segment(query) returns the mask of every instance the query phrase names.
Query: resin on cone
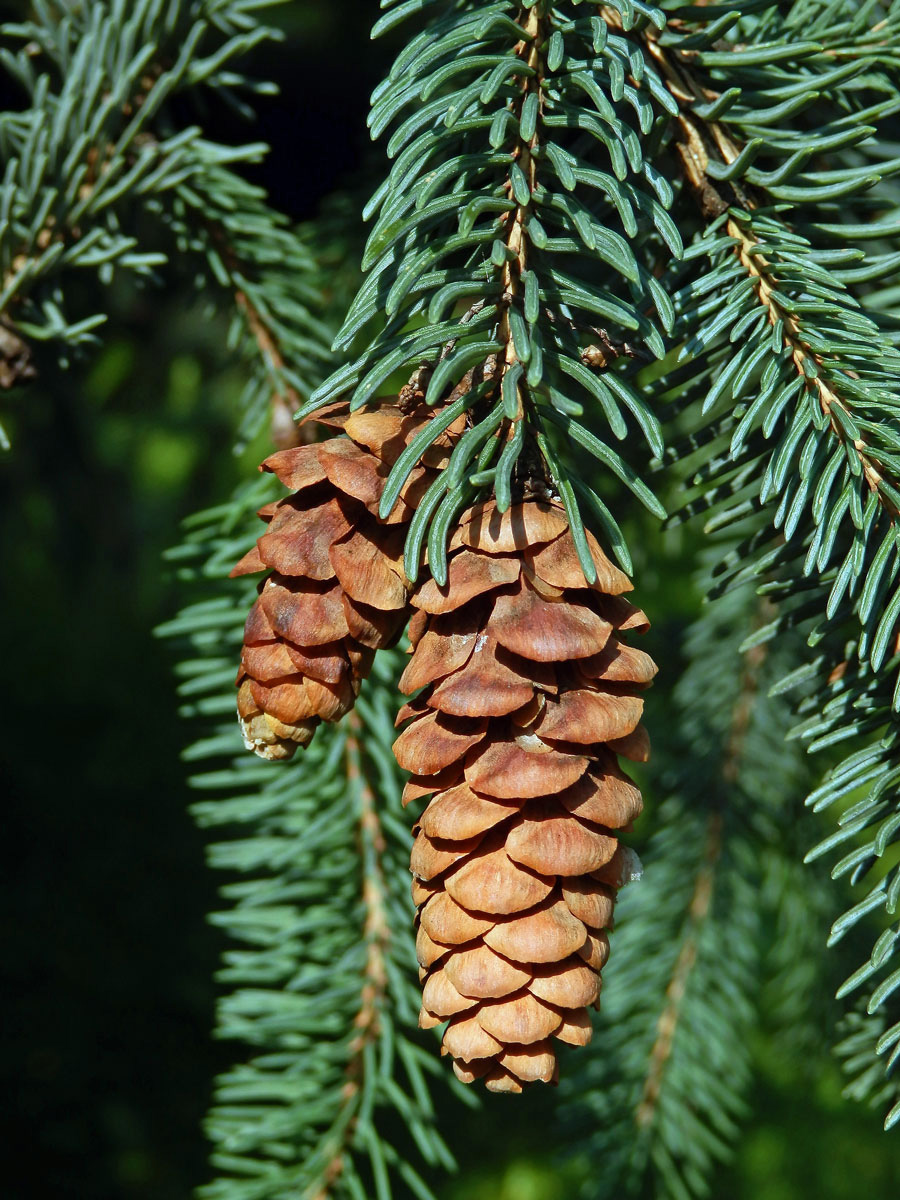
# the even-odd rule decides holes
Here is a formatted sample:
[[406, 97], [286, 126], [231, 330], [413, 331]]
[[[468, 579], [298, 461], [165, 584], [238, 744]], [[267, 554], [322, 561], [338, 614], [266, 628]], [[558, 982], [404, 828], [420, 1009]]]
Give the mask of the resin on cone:
[[259, 510], [268, 527], [255, 546], [234, 568], [233, 575], [270, 571], [247, 618], [238, 679], [238, 713], [246, 746], [266, 759], [286, 759], [311, 740], [319, 721], [336, 721], [351, 708], [376, 650], [396, 641], [409, 616], [409, 587], [402, 568], [403, 540], [417, 500], [446, 461], [463, 419], [441, 434], [426, 456], [427, 463], [413, 469], [390, 515], [384, 520], [377, 515], [384, 485], [397, 456], [435, 411], [418, 405], [411, 413], [392, 404], [351, 414], [346, 405], [334, 405], [314, 418], [334, 432], [327, 440], [281, 450], [266, 458], [260, 469], [274, 473], [292, 494]]
[[428, 1028], [447, 1021], [441, 1052], [452, 1055], [454, 1072], [466, 1083], [481, 1078], [490, 1090], [520, 1092], [525, 1083], [556, 1081], [556, 1041], [582, 1045], [592, 1037], [588, 1009], [597, 1002], [617, 888], [635, 876], [637, 857], [617, 840], [641, 810], [640, 792], [618, 765], [618, 756], [643, 761], [650, 750], [641, 719], [641, 695], [657, 670], [648, 655], [625, 644], [625, 634], [647, 629], [646, 616], [621, 596], [632, 585], [587, 535], [599, 577], [592, 587], [584, 579], [563, 508], [553, 503], [526, 501], [501, 514], [492, 502], [470, 509], [451, 541], [447, 584], [424, 583], [412, 594], [411, 657], [400, 684], [404, 692], [419, 694], [401, 710], [397, 723], [409, 721], [393, 747], [400, 765], [411, 773], [403, 802], [431, 796], [417, 825], [411, 863], [423, 997], [420, 1024]]

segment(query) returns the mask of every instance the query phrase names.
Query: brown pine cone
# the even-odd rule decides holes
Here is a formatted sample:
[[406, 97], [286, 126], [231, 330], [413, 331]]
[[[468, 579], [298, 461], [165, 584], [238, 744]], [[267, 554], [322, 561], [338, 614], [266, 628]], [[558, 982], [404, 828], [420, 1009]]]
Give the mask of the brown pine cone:
[[407, 694], [423, 689], [397, 718], [411, 721], [393, 746], [400, 765], [412, 773], [403, 802], [433, 794], [418, 824], [411, 865], [418, 916], [417, 949], [424, 986], [420, 1024], [428, 1028], [449, 1019], [441, 1052], [452, 1055], [454, 1071], [466, 1083], [481, 1077], [490, 1090], [519, 1092], [527, 1081], [555, 1082], [556, 1062], [552, 1038], [583, 1045], [592, 1037], [587, 1007], [597, 1001], [617, 888], [632, 877], [637, 860], [612, 831], [627, 828], [642, 808], [639, 790], [618, 767], [617, 754], [643, 762], [649, 751], [639, 694], [657, 671], [649, 656], [624, 644], [622, 633], [647, 629], [646, 617], [621, 596], [632, 585], [588, 536], [599, 579], [588, 587], [561, 507], [529, 500], [500, 515], [492, 501], [469, 511], [451, 542], [447, 585], [426, 582], [413, 593], [412, 656], [400, 684]]
[[389, 471], [407, 443], [435, 413], [422, 405], [409, 413], [391, 405], [351, 414], [346, 405], [334, 405], [315, 419], [338, 433], [324, 441], [281, 450], [266, 458], [260, 469], [275, 473], [293, 494], [259, 510], [268, 527], [253, 549], [233, 568], [232, 576], [271, 569], [247, 618], [238, 678], [238, 712], [246, 746], [266, 759], [286, 759], [310, 741], [320, 720], [336, 721], [352, 707], [361, 683], [370, 670], [375, 651], [396, 641], [409, 616], [407, 583], [402, 564], [404, 538], [416, 504], [446, 459], [462, 420], [442, 434], [426, 454], [426, 465], [414, 468], [387, 520], [378, 518], [378, 508]]

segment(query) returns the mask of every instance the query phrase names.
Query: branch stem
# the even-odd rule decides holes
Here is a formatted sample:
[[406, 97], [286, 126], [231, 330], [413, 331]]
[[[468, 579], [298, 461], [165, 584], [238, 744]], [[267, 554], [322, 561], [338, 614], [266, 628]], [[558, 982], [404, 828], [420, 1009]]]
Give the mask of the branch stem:
[[[729, 235], [736, 240], [735, 253], [750, 277], [756, 281], [758, 298], [774, 328], [781, 322], [783, 344], [806, 387], [814, 389], [821, 410], [834, 434], [845, 447], [855, 452], [866, 483], [892, 521], [900, 519], [900, 508], [879, 488], [884, 476], [863, 436], [850, 440], [834, 413], [835, 408], [849, 413], [851, 406], [840, 395], [834, 379], [828, 377], [832, 365], [825, 356], [813, 350], [805, 338], [800, 320], [782, 307], [777, 298], [776, 266], [757, 252], [758, 239], [730, 216], [726, 227]], [[731, 207], [708, 176], [707, 168], [712, 155], [728, 165], [738, 157], [740, 149], [720, 123], [699, 118], [688, 106], [716, 98], [717, 94], [701, 87], [692, 74], [686, 54], [677, 62], [647, 29], [642, 35], [647, 49], [661, 69], [667, 86], [679, 105], [678, 123], [681, 135], [676, 145], [689, 184], [705, 214], [723, 213]], [[732, 182], [732, 187], [741, 206], [751, 212], [755, 206], [753, 199]], [[815, 369], [808, 375], [803, 363], [812, 364]]]
[[353, 1023], [354, 1032], [347, 1047], [348, 1056], [339, 1112], [332, 1125], [326, 1164], [314, 1191], [308, 1190], [303, 1200], [327, 1200], [344, 1169], [347, 1154], [356, 1130], [359, 1105], [363, 1088], [366, 1050], [377, 1039], [387, 990], [387, 953], [391, 937], [386, 905], [386, 888], [382, 860], [386, 848], [373, 790], [367, 776], [361, 745], [362, 722], [357, 712], [351, 712], [346, 719], [350, 729], [346, 742], [346, 770], [349, 789], [357, 796], [358, 839], [362, 866], [363, 940], [367, 951], [358, 1011]]
[[[502, 270], [502, 291], [505, 303], [498, 336], [505, 346], [503, 374], [515, 364], [517, 357], [509, 319], [509, 309], [518, 299], [522, 290], [522, 276], [527, 267], [527, 240], [525, 225], [531, 205], [530, 200], [528, 204], [518, 204], [510, 221], [505, 244], [508, 254]], [[526, 37], [516, 46], [516, 53], [527, 61], [535, 74], [525, 76], [518, 108], [520, 113], [529, 95], [541, 93], [541, 62], [539, 50], [542, 32], [537, 3], [523, 12], [524, 20], [520, 19]], [[528, 141], [518, 140], [512, 155], [526, 178], [530, 196], [534, 191], [536, 180], [536, 164], [533, 152], [538, 140], [536, 131]], [[521, 382], [516, 388], [517, 408], [516, 420], [522, 420], [526, 414]]]
[[[724, 847], [725, 833], [724, 804], [720, 798], [708, 813], [704, 850], [697, 872], [683, 927], [683, 939], [665, 994], [665, 1003], [658, 1020], [656, 1037], [650, 1053], [640, 1101], [635, 1111], [635, 1124], [642, 1130], [650, 1126], [655, 1117], [668, 1063], [671, 1057], [691, 974], [696, 964], [702, 928], [711, 911], [715, 891], [716, 873]], [[727, 790], [737, 783], [759, 684], [759, 677], [766, 658], [766, 646], [756, 646], [746, 653], [737, 697], [732, 708], [719, 774]], [[764, 599], [758, 607], [754, 625], [761, 625], [771, 618], [771, 603]]]

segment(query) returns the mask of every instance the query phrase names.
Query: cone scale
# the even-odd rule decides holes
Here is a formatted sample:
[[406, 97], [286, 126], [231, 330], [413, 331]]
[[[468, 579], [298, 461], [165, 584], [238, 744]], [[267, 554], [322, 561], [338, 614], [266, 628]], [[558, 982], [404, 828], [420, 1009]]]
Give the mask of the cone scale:
[[640, 695], [657, 670], [648, 655], [625, 644], [626, 633], [646, 630], [646, 617], [622, 596], [632, 585], [587, 535], [599, 576], [593, 587], [586, 584], [563, 509], [552, 503], [526, 501], [501, 514], [492, 501], [467, 511], [451, 543], [446, 586], [429, 580], [412, 593], [411, 654], [400, 688], [415, 697], [398, 714], [404, 729], [393, 746], [399, 764], [411, 773], [403, 803], [430, 798], [416, 826], [411, 862], [423, 996], [420, 1024], [427, 1028], [447, 1022], [441, 1048], [464, 1083], [482, 1079], [490, 1090], [516, 1092], [529, 1082], [556, 1080], [556, 1043], [586, 1044], [592, 1034], [588, 1008], [597, 1002], [617, 888], [634, 876], [636, 858], [617, 838], [641, 811], [640, 792], [618, 765], [618, 756], [642, 762], [649, 753]]
[[452, 425], [430, 448], [426, 465], [415, 467], [386, 520], [377, 514], [389, 471], [408, 441], [433, 417], [433, 410], [386, 405], [373, 412], [351, 413], [346, 405], [333, 405], [315, 418], [334, 434], [326, 440], [279, 451], [266, 459], [260, 469], [276, 474], [292, 495], [259, 510], [268, 527], [252, 549], [233, 569], [232, 576], [270, 570], [248, 617], [237, 680], [239, 717], [246, 746], [265, 759], [286, 759], [311, 740], [319, 721], [337, 721], [351, 708], [376, 651], [395, 642], [409, 617], [409, 587], [402, 568], [403, 541], [417, 502], [446, 460], [458, 429]]

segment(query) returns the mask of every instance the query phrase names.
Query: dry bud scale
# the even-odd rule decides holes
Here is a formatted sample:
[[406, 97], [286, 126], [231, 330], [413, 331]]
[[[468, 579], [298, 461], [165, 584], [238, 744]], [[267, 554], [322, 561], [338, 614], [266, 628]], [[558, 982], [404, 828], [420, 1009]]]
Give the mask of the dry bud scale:
[[555, 1040], [582, 1045], [592, 1036], [588, 1008], [597, 1001], [617, 888], [634, 875], [635, 858], [616, 838], [642, 810], [640, 792], [618, 766], [617, 756], [644, 761], [648, 753], [640, 693], [657, 671], [648, 655], [626, 645], [623, 634], [646, 630], [646, 617], [621, 596], [632, 586], [588, 534], [598, 580], [592, 587], [584, 579], [564, 511], [553, 503], [526, 501], [500, 513], [492, 501], [467, 511], [452, 539], [447, 583], [424, 582], [412, 595], [411, 658], [400, 684], [405, 693], [419, 693], [401, 710], [397, 723], [409, 722], [393, 747], [400, 765], [412, 773], [403, 802], [432, 796], [419, 821], [412, 854], [413, 892], [418, 909], [417, 949], [424, 988], [420, 1023], [427, 1028], [448, 1021], [442, 1043], [460, 1080], [482, 1079], [492, 1091], [521, 1091], [523, 1083], [556, 1080]]
[[377, 512], [390, 467], [409, 441], [435, 413], [429, 408], [391, 405], [351, 414], [347, 405], [337, 404], [315, 415], [318, 422], [334, 432], [326, 440], [279, 451], [265, 459], [260, 469], [274, 473], [293, 494], [260, 510], [268, 529], [231, 573], [237, 575], [269, 570], [247, 620], [238, 679], [238, 713], [246, 746], [266, 759], [286, 759], [310, 741], [320, 721], [338, 721], [352, 706], [377, 649], [395, 643], [407, 621], [409, 586], [402, 569], [403, 542], [417, 500], [446, 461], [462, 420], [439, 436], [426, 455], [426, 462], [413, 470], [389, 516], [382, 521]]

